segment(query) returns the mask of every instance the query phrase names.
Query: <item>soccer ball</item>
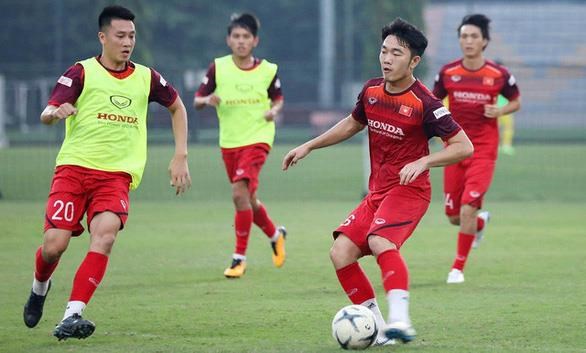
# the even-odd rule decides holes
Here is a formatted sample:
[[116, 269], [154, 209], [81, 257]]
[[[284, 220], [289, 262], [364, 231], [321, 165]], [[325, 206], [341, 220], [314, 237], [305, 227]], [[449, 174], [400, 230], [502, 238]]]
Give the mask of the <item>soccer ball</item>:
[[343, 349], [359, 350], [368, 348], [377, 339], [378, 329], [374, 315], [367, 307], [359, 305], [350, 305], [344, 307], [337, 312], [332, 322], [332, 333], [333, 337]]

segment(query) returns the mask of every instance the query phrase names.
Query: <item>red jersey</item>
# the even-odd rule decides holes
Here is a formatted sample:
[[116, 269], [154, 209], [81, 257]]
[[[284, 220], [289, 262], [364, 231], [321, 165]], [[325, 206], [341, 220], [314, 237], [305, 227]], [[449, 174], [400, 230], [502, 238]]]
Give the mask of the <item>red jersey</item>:
[[[211, 94], [215, 91], [216, 87], [216, 83], [215, 72], [216, 70], [214, 61], [209, 66], [207, 73], [195, 94], [196, 97], [203, 97], [207, 96]], [[280, 80], [275, 72], [275, 76], [269, 86], [268, 90], [268, 97], [274, 102], [284, 98], [283, 97]], [[262, 63], [262, 60], [254, 57], [254, 64], [251, 68], [243, 70], [246, 71], [252, 70]]]
[[500, 93], [509, 100], [517, 99], [520, 94], [514, 77], [508, 72], [506, 68], [491, 61], [486, 60], [484, 65], [478, 70], [472, 71], [465, 68], [462, 63], [462, 58], [444, 66], [436, 77], [433, 94], [441, 99], [447, 96], [449, 108], [454, 118], [462, 127], [475, 147], [474, 158], [486, 158], [496, 160], [497, 156], [499, 137], [497, 119], [484, 117], [484, 104], [497, 104], [497, 99]]
[[[368, 127], [371, 173], [369, 181], [369, 192], [373, 194], [384, 194], [400, 183], [399, 172], [407, 164], [429, 154], [428, 139], [434, 136], [438, 136], [446, 140], [458, 133], [461, 129], [457, 123], [453, 120], [448, 109], [418, 80], [403, 92], [394, 94], [387, 92], [384, 87], [384, 78], [378, 78], [367, 81], [358, 97], [356, 105], [352, 113], [353, 118]], [[409, 185], [427, 190], [430, 188], [429, 173], [428, 170]]]
[[[64, 103], [75, 104], [83, 89], [84, 83], [84, 69], [82, 65], [78, 63], [70, 67], [59, 79], [52, 92], [48, 102], [49, 105], [58, 106]], [[151, 84], [149, 96], [149, 102], [156, 102], [166, 107], [168, 107], [174, 103], [178, 95], [174, 87], [169, 84], [158, 72], [151, 68]], [[106, 68], [111, 75], [119, 79], [123, 79], [131, 75], [134, 71], [135, 65], [130, 61], [124, 70], [118, 71], [111, 70]]]

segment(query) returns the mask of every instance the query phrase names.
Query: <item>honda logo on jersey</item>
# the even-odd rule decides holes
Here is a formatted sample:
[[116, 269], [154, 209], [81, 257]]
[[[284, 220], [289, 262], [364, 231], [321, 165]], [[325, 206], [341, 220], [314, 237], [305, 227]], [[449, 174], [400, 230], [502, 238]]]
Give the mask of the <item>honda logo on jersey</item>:
[[412, 116], [413, 108], [408, 106], [402, 105], [401, 104], [399, 111], [400, 114], [408, 117]]

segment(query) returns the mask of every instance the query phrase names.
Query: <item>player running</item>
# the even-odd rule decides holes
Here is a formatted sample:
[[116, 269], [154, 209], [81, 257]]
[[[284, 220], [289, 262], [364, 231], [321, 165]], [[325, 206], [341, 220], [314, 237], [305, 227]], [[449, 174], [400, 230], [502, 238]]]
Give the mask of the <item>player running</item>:
[[[453, 120], [449, 112], [413, 74], [427, 46], [427, 39], [417, 28], [401, 19], [396, 19], [382, 29], [382, 43], [379, 58], [383, 77], [368, 80], [359, 95], [353, 112], [325, 133], [293, 149], [283, 159], [283, 170], [287, 169], [316, 149], [334, 145], [351, 137], [368, 126], [371, 169], [368, 194], [333, 233], [334, 241], [330, 254], [339, 282], [352, 303], [367, 306], [375, 315], [382, 337], [377, 338], [377, 344], [385, 344], [384, 337], [408, 342], [416, 338], [409, 314], [409, 289], [408, 268], [399, 251], [404, 242], [410, 237], [429, 206], [431, 193], [428, 168], [443, 166], [460, 161], [472, 154], [473, 146], [462, 129]], [[372, 285], [357, 261], [366, 255], [374, 255], [381, 270], [382, 281], [389, 303], [389, 316], [386, 324], [377, 303]], [[439, 135], [448, 146], [439, 152], [429, 154], [428, 139]]]
[[260, 172], [266, 160], [274, 140], [275, 132], [275, 119], [281, 111], [284, 103], [280, 81], [277, 75], [277, 65], [253, 56], [253, 49], [259, 44], [258, 30], [260, 25], [258, 20], [254, 15], [245, 13], [233, 16], [228, 27], [227, 44], [233, 53], [214, 60], [195, 95], [194, 102], [196, 109], [202, 109], [206, 106], [214, 107], [217, 113], [220, 131], [219, 142], [227, 174], [232, 187], [232, 197], [236, 212], [234, 217], [235, 247], [231, 264], [224, 272], [226, 278], [241, 278], [246, 271], [246, 251], [253, 222], [263, 231], [271, 243], [273, 264], [278, 268], [282, 267], [286, 259], [285, 246], [286, 231], [284, 227], [276, 227], [269, 216], [265, 207], [257, 197]]
[[[489, 19], [480, 13], [464, 17], [458, 29], [460, 47], [463, 54], [463, 58], [445, 65], [436, 77], [433, 94], [440, 99], [448, 97], [449, 107], [454, 119], [464, 129], [474, 145], [475, 151], [472, 157], [444, 169], [444, 182], [445, 212], [451, 224], [459, 226], [456, 258], [448, 275], [447, 283], [452, 284], [465, 282], [463, 272], [471, 247], [477, 247], [483, 236], [486, 225], [490, 218], [490, 213], [486, 211], [478, 212], [482, 207], [484, 196], [488, 190], [493, 177], [498, 152], [499, 136], [497, 118], [502, 115], [511, 114], [520, 108], [519, 90], [515, 79], [506, 68], [484, 58], [483, 52], [489, 41]], [[510, 101], [504, 107], [496, 104], [500, 93]]]
[[134, 14], [124, 7], [110, 6], [103, 9], [99, 17], [99, 39], [102, 46], [101, 55], [81, 61], [72, 66], [59, 78], [46, 107], [40, 116], [44, 124], [53, 124], [65, 119], [66, 134], [57, 158], [56, 167], [46, 208], [43, 244], [36, 252], [34, 277], [31, 292], [23, 313], [25, 325], [34, 328], [41, 318], [45, 301], [52, 284], [51, 277], [71, 239], [83, 234], [82, 217], [86, 214], [90, 240], [89, 251], [77, 270], [63, 319], [55, 328], [53, 334], [60, 340], [71, 338], [86, 338], [94, 332], [95, 324], [81, 317], [82, 313], [105, 275], [109, 257], [118, 233], [124, 227], [130, 210], [129, 189], [136, 189], [140, 183], [146, 162], [147, 147], [146, 130], [148, 103], [154, 101], [168, 108], [171, 115], [176, 150], [169, 167], [171, 182], [177, 195], [184, 192], [191, 184], [187, 160], [187, 116], [185, 108], [175, 89], [156, 71], [130, 61], [135, 42]]

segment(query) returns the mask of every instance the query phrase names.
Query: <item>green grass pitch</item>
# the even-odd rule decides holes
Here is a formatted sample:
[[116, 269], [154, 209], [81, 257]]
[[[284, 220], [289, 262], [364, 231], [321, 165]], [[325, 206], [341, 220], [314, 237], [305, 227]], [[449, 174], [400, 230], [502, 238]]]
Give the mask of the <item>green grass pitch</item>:
[[[290, 146], [276, 146], [262, 174], [259, 194], [275, 222], [288, 226], [288, 260], [282, 269], [273, 268], [268, 242], [259, 230], [254, 228], [248, 253], [249, 268], [241, 280], [226, 280], [222, 274], [233, 250], [232, 220], [233, 214], [229, 189], [218, 149], [212, 146], [191, 146], [190, 158], [193, 186], [189, 193], [177, 199], [168, 184], [166, 168], [173, 149], [169, 146], [151, 147], [143, 184], [131, 197], [131, 214], [125, 230], [120, 233], [105, 278], [83, 315], [97, 324], [96, 332], [89, 339], [58, 342], [50, 333], [61, 318], [76, 268], [88, 249], [87, 233], [72, 242], [54, 276], [54, 285], [46, 303], [44, 317], [35, 329], [27, 329], [22, 322], [22, 308], [31, 287], [34, 252], [41, 240], [45, 203], [57, 148], [40, 147], [0, 150], [0, 189], [4, 196], [0, 203], [0, 352], [12, 353], [21, 352], [128, 352], [341, 352], [330, 334], [330, 320], [339, 308], [349, 303], [338, 283], [327, 254], [331, 243], [330, 232], [360, 200], [362, 181], [361, 145], [349, 143], [315, 152], [287, 173], [280, 172], [280, 160]], [[441, 195], [441, 170], [433, 170], [434, 199], [428, 213], [402, 251], [411, 270], [411, 315], [419, 337], [408, 345], [371, 349], [371, 351], [422, 352], [586, 352], [586, 145], [520, 145], [514, 157], [501, 156], [494, 181], [485, 203], [493, 217], [480, 248], [471, 252], [464, 285], [449, 286], [444, 283], [454, 255], [457, 229], [449, 225], [443, 214]], [[372, 256], [361, 261], [376, 290], [384, 314], [387, 309], [377, 267]]]

